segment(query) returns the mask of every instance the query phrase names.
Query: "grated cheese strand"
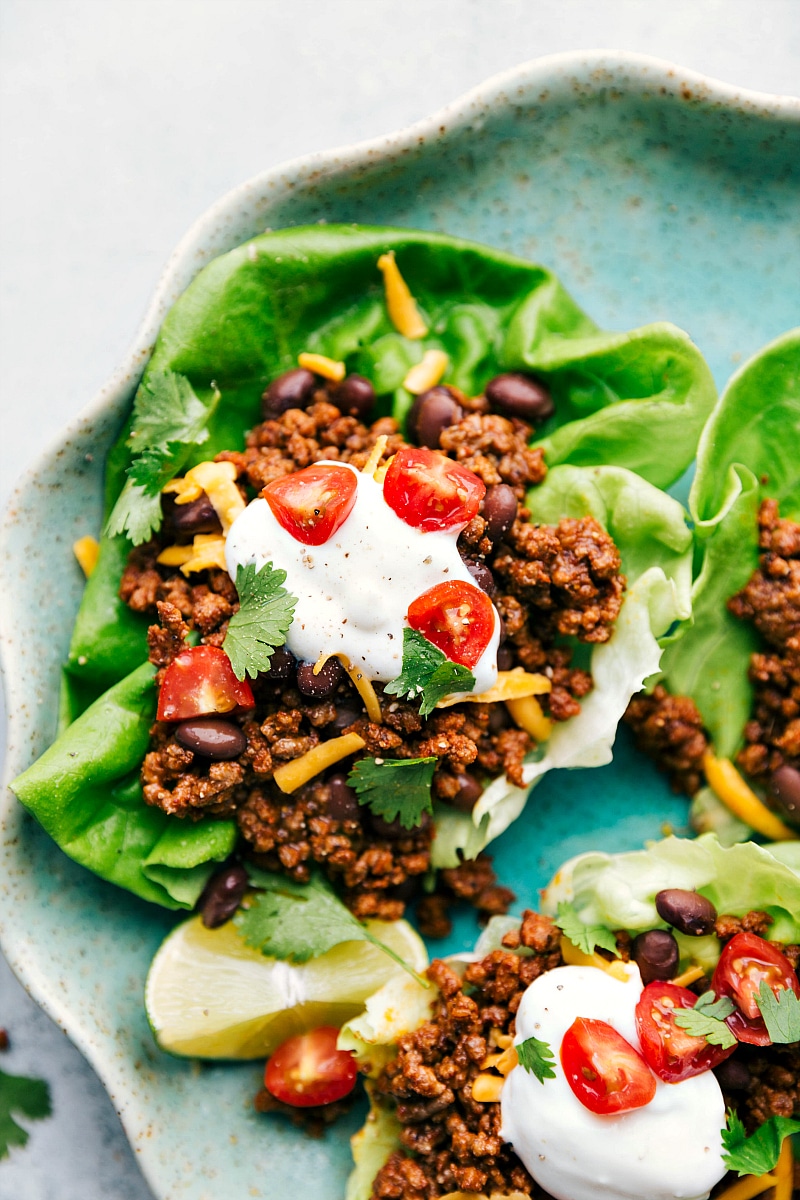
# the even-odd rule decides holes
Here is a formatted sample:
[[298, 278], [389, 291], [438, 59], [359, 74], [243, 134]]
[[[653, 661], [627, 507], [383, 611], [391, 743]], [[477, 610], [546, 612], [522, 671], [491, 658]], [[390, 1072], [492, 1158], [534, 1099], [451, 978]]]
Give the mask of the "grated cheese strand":
[[523, 668], [517, 667], [510, 671], [498, 671], [497, 680], [493, 687], [481, 693], [470, 693], [463, 697], [453, 696], [444, 697], [437, 703], [436, 708], [446, 708], [458, 703], [470, 702], [485, 703], [514, 700], [528, 696], [548, 694], [551, 690], [553, 684], [545, 675], [525, 672]]
[[773, 813], [766, 806], [752, 790], [729, 759], [718, 758], [709, 750], [704, 754], [703, 765], [707, 782], [719, 799], [743, 822], [772, 841], [793, 840], [798, 838], [798, 833], [787, 826]]
[[181, 546], [175, 545], [165, 548], [157, 557], [157, 562], [170, 566], [180, 566], [181, 572], [185, 575], [216, 567], [227, 571], [225, 556], [225, 538], [215, 534], [199, 534], [194, 537], [192, 545]]
[[383, 275], [386, 303], [390, 319], [398, 332], [409, 339], [416, 340], [424, 337], [428, 331], [427, 327], [420, 314], [416, 303], [396, 264], [394, 251], [389, 251], [378, 258], [377, 266]]
[[693, 983], [702, 978], [705, 974], [704, 968], [698, 966], [692, 966], [668, 982], [681, 987], [688, 987]]
[[477, 1076], [472, 1085], [472, 1097], [476, 1102], [486, 1103], [499, 1101], [503, 1085], [505, 1081], [503, 1077], [486, 1073]]
[[783, 1142], [779, 1159], [774, 1172], [777, 1180], [774, 1200], [792, 1200], [794, 1192], [794, 1155], [791, 1140], [787, 1137]]
[[334, 360], [323, 355], [311, 352], [303, 352], [298, 355], [298, 366], [333, 382], [340, 382], [344, 379], [346, 372], [346, 367], [344, 362]]
[[362, 468], [362, 472], [366, 475], [375, 475], [388, 441], [388, 435], [381, 435], [377, 438], [366, 462]]
[[336, 654], [357, 690], [365, 706], [370, 721], [376, 724], [383, 724], [383, 719], [380, 704], [372, 683], [359, 668], [353, 666], [347, 656], [341, 652]]
[[73, 553], [86, 578], [90, 577], [97, 564], [99, 553], [99, 545], [96, 539], [89, 534], [76, 540], [73, 544]]
[[290, 794], [321, 772], [364, 747], [366, 743], [360, 736], [354, 733], [349, 733], [319, 744], [298, 758], [280, 766], [273, 773], [274, 781], [284, 793]]
[[566, 965], [587, 966], [594, 966], [604, 971], [620, 981], [627, 982], [628, 978], [624, 963], [619, 959], [606, 960], [603, 956], [596, 953], [586, 955], [563, 935], [560, 942], [562, 957]]
[[[234, 464], [228, 461], [218, 462], [204, 461], [187, 471], [185, 480], [199, 487], [208, 497], [222, 525], [223, 535], [227, 535], [234, 521], [243, 512], [246, 505], [235, 483], [237, 473]], [[188, 501], [179, 496], [175, 503], [180, 505]]]
[[777, 1181], [777, 1177], [771, 1174], [767, 1174], [759, 1177], [749, 1176], [740, 1179], [719, 1195], [718, 1200], [751, 1200], [767, 1191]]
[[516, 725], [532, 736], [537, 743], [547, 742], [551, 734], [553, 722], [545, 717], [540, 705], [533, 695], [529, 695], [522, 698], [506, 700], [506, 706]]
[[186, 504], [198, 499], [202, 493], [201, 487], [196, 483], [184, 477], [175, 477], [162, 487], [162, 494], [176, 494], [176, 504]]
[[425, 352], [421, 361], [410, 368], [403, 381], [403, 387], [414, 395], [419, 395], [436, 386], [443, 377], [449, 363], [449, 357], [443, 350], [432, 349]]

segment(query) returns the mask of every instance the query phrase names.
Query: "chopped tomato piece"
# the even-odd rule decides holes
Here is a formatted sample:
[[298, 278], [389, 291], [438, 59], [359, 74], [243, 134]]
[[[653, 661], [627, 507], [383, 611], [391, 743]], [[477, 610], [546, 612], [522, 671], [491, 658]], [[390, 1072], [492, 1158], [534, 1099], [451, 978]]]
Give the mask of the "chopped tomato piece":
[[219, 647], [201, 645], [183, 649], [166, 669], [159, 695], [157, 717], [158, 721], [179, 721], [210, 714], [231, 712], [235, 709], [251, 709], [256, 705], [249, 682], [237, 680], [227, 654]]
[[688, 989], [669, 982], [657, 982], [646, 985], [636, 1007], [636, 1024], [644, 1058], [655, 1073], [664, 1081], [672, 1083], [700, 1074], [717, 1066], [734, 1052], [736, 1047], [725, 1048], [709, 1044], [704, 1037], [692, 1035], [674, 1021], [676, 1011], [682, 1008], [694, 1008], [698, 997]]
[[800, 998], [800, 982], [790, 962], [775, 946], [753, 933], [744, 932], [735, 935], [724, 948], [712, 979], [712, 989], [719, 996], [728, 996], [738, 1007], [727, 1019], [728, 1026], [740, 1041], [759, 1046], [769, 1045], [771, 1040], [756, 1000], [761, 985], [764, 981], [776, 996], [787, 988]]
[[265, 1073], [265, 1087], [277, 1099], [295, 1107], [308, 1107], [328, 1104], [341, 1099], [352, 1091], [357, 1077], [357, 1068], [351, 1052], [337, 1050], [338, 1029], [325, 1025], [305, 1034], [290, 1038], [275, 1051], [267, 1063]]
[[560, 1052], [561, 1062], [568, 1082], [577, 1099], [592, 1112], [602, 1115], [615, 1114], [644, 1106], [653, 1099], [656, 1089], [656, 1080], [648, 1065], [636, 1049], [608, 1023], [593, 1019], [577, 1018], [564, 1035]]
[[476, 665], [491, 639], [494, 631], [494, 609], [486, 593], [473, 585], [461, 580], [449, 580], [435, 586], [416, 598], [409, 607], [407, 616], [408, 624], [441, 650], [449, 660], [471, 668]]
[[269, 483], [262, 492], [279, 524], [298, 541], [304, 544], [318, 546], [327, 542], [346, 520], [355, 504], [357, 489], [357, 474], [349, 467], [322, 463], [300, 470]]
[[384, 480], [384, 496], [387, 503], [406, 524], [424, 531], [436, 531], [463, 527], [475, 516], [486, 491], [484, 483], [471, 471], [440, 453], [426, 448], [404, 447], [397, 452], [389, 467]]

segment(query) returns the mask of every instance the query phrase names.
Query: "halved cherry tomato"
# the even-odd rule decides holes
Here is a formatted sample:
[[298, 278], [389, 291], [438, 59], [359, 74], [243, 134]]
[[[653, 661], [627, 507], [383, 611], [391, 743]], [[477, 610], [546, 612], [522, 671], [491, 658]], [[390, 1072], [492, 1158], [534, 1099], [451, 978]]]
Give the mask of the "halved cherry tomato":
[[346, 520], [355, 504], [357, 489], [357, 474], [348, 467], [322, 463], [303, 469], [269, 483], [262, 492], [279, 524], [298, 541], [304, 544], [318, 546], [327, 542]]
[[764, 981], [776, 996], [787, 988], [800, 998], [800, 982], [790, 962], [775, 946], [753, 933], [744, 932], [735, 935], [724, 948], [712, 978], [712, 989], [719, 996], [729, 996], [738, 1007], [727, 1019], [728, 1026], [740, 1041], [759, 1046], [770, 1045], [771, 1041], [756, 1001], [761, 984]]
[[437, 647], [452, 661], [471, 668], [477, 663], [491, 639], [494, 631], [494, 610], [486, 593], [473, 585], [461, 580], [449, 580], [435, 586], [416, 598], [409, 607], [407, 617], [409, 625]]
[[675, 1023], [674, 1016], [677, 1009], [694, 1007], [698, 997], [688, 989], [669, 982], [652, 982], [645, 987], [635, 1009], [636, 1025], [644, 1058], [652, 1069], [662, 1080], [672, 1083], [700, 1074], [717, 1066], [734, 1052], [736, 1047], [725, 1048], [709, 1044], [704, 1037], [692, 1035]]
[[564, 1035], [560, 1052], [561, 1062], [568, 1082], [577, 1099], [592, 1112], [603, 1115], [619, 1113], [647, 1105], [653, 1098], [656, 1090], [656, 1079], [646, 1062], [634, 1047], [608, 1023], [594, 1019], [577, 1018]]
[[180, 721], [199, 716], [230, 712], [236, 709], [251, 709], [256, 705], [249, 682], [237, 680], [227, 654], [219, 647], [201, 645], [183, 649], [166, 669], [159, 695], [157, 717], [158, 721]]
[[294, 1107], [308, 1107], [328, 1104], [347, 1096], [355, 1085], [358, 1072], [351, 1052], [336, 1050], [338, 1031], [335, 1027], [323, 1026], [308, 1033], [290, 1038], [275, 1051], [267, 1063], [265, 1071], [265, 1087], [276, 1098]]
[[406, 524], [424, 531], [452, 529], [465, 526], [476, 514], [486, 491], [484, 483], [471, 471], [436, 451], [424, 448], [405, 447], [396, 452], [384, 479], [384, 496], [387, 503]]

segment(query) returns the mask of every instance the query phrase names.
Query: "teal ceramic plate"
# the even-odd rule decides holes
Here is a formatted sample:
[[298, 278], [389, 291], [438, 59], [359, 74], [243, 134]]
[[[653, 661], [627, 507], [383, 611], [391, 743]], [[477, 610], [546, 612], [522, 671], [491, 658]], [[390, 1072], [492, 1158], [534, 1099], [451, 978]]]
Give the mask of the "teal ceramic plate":
[[[205, 262], [268, 227], [336, 220], [439, 229], [514, 252], [550, 267], [603, 328], [626, 328], [665, 318], [687, 329], [708, 359], [721, 386], [739, 361], [796, 322], [800, 264], [800, 101], [738, 91], [654, 60], [610, 53], [539, 60], [494, 79], [410, 130], [371, 143], [314, 156], [265, 173], [227, 195], [194, 226], [173, 255], [133, 349], [107, 386], [22, 480], [8, 511], [2, 538], [3, 659], [10, 730], [6, 779], [24, 769], [53, 739], [60, 669], [82, 583], [70, 549], [73, 538], [100, 524], [102, 460], [128, 405], [164, 312]], [[0, 882], [3, 949], [30, 993], [82, 1049], [104, 1081], [156, 1196], [197, 1200], [285, 1197], [301, 1182], [308, 1200], [341, 1198], [349, 1163], [348, 1135], [360, 1124], [360, 1111], [316, 1143], [281, 1122], [257, 1117], [248, 1105], [260, 1076], [256, 1065], [205, 1068], [159, 1054], [144, 1019], [141, 990], [150, 958], [174, 918], [95, 879], [67, 859], [6, 792]], [[495, 851], [500, 875], [529, 904], [560, 861], [582, 849], [633, 849], [668, 825], [682, 829], [687, 810], [643, 760], [634, 759], [621, 734], [614, 765], [589, 773], [554, 772]], [[474, 923], [465, 917], [445, 949], [470, 946]]]

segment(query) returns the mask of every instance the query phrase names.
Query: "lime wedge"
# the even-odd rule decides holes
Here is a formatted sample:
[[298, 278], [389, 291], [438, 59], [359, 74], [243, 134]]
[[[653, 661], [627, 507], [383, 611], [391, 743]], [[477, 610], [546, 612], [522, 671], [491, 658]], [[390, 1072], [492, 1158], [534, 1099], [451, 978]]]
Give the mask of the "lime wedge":
[[[179, 925], [162, 943], [151, 965], [145, 988], [145, 1008], [158, 1046], [175, 1055], [213, 1059], [250, 1059], [266, 1057], [289, 1037], [323, 1025], [340, 1026], [363, 1010], [365, 1000], [392, 977], [403, 972], [400, 966], [376, 946], [366, 941], [343, 942], [317, 958], [297, 965], [266, 957], [243, 941], [232, 921], [215, 930], [206, 929], [198, 915]], [[414, 970], [423, 971], [429, 960], [422, 940], [406, 921], [367, 921], [368, 930], [403, 958]]]

